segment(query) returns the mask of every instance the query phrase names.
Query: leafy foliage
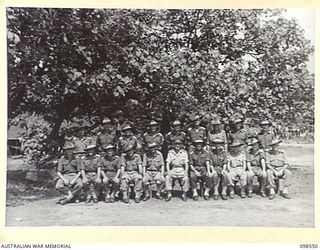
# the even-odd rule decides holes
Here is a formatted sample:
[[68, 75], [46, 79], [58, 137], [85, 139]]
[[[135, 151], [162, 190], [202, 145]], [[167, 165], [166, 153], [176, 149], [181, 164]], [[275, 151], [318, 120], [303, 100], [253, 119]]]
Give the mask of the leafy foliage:
[[223, 117], [231, 117], [235, 112], [254, 119], [268, 118], [276, 122], [313, 123], [314, 95], [314, 77], [307, 71], [306, 62], [313, 49], [295, 20], [283, 19], [282, 10], [250, 10], [174, 10], [82, 9], [61, 9], [7, 8], [9, 115], [10, 120], [23, 112], [32, 111], [43, 116], [51, 125], [49, 138], [55, 138], [63, 120], [75, 117], [111, 116], [120, 106], [129, 118], [141, 124], [153, 117], [164, 121], [163, 130], [169, 130], [168, 123], [176, 118], [187, 119], [189, 115], [198, 112], [205, 114], [217, 113]]

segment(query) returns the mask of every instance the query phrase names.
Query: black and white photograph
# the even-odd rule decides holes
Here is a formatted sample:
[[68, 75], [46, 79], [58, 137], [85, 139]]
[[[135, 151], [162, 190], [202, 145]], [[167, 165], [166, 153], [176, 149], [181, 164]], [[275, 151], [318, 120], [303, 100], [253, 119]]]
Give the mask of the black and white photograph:
[[316, 12], [315, 8], [194, 9], [58, 8], [6, 7], [7, 73], [7, 124], [6, 209], [5, 222], [7, 227], [104, 226], [186, 226], [241, 227], [315, 228], [314, 126], [315, 84], [315, 26]]

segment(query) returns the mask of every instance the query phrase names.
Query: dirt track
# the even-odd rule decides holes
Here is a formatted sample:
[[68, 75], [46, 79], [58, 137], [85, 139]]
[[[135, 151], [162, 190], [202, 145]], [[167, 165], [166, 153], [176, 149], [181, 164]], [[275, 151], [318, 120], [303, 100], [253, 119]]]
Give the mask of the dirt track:
[[313, 145], [307, 144], [296, 145], [283, 144], [282, 148], [286, 151], [294, 175], [291, 193], [292, 199], [288, 200], [278, 196], [273, 201], [256, 195], [251, 199], [237, 197], [233, 200], [204, 201], [204, 200], [184, 202], [177, 197], [173, 198], [169, 203], [154, 199], [138, 204], [126, 204], [119, 202], [112, 204], [106, 204], [102, 202], [92, 205], [86, 206], [82, 203], [62, 206], [55, 204], [57, 198], [30, 202], [15, 207], [7, 206], [6, 226], [105, 226], [199, 226], [252, 226], [275, 227], [314, 227], [314, 202]]

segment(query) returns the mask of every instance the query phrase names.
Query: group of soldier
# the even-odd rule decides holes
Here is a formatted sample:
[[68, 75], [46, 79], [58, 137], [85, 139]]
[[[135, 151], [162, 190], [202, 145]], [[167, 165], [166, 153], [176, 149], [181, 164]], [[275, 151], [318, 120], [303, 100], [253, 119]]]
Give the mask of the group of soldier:
[[[146, 201], [152, 197], [168, 201], [172, 200], [172, 190], [177, 179], [181, 187], [181, 199], [186, 202], [188, 198], [187, 192], [191, 191], [189, 197], [196, 201], [202, 196], [204, 200], [233, 199], [235, 195], [236, 186], [240, 186], [239, 195], [243, 198], [252, 198], [254, 178], [258, 178], [259, 188], [256, 193], [265, 198], [268, 193], [269, 199], [274, 199], [278, 188], [278, 179], [284, 179], [284, 187], [281, 194], [284, 198], [291, 199], [288, 192], [291, 174], [285, 153], [279, 149], [280, 140], [269, 130], [271, 124], [266, 119], [260, 122], [260, 131], [249, 126], [244, 126], [244, 119], [234, 119], [230, 122], [233, 128], [227, 135], [219, 117], [212, 119], [206, 128], [201, 126], [201, 118], [198, 114], [192, 118], [192, 125], [184, 132], [181, 122], [177, 120], [172, 123], [171, 131], [164, 137], [159, 131], [159, 123], [154, 120], [150, 121], [147, 132], [139, 140], [133, 133], [133, 127], [128, 123], [124, 122], [117, 126], [108, 118], [103, 119], [101, 131], [97, 135], [95, 139], [89, 136], [85, 136], [82, 129], [78, 137], [70, 135], [66, 136], [63, 149], [64, 155], [59, 159], [57, 171], [58, 178], [56, 189], [66, 195], [57, 202], [63, 205], [72, 202], [80, 202], [83, 193], [85, 203], [104, 201], [111, 204], [119, 199], [128, 204], [133, 190], [135, 202]], [[202, 192], [198, 192], [200, 185]]]

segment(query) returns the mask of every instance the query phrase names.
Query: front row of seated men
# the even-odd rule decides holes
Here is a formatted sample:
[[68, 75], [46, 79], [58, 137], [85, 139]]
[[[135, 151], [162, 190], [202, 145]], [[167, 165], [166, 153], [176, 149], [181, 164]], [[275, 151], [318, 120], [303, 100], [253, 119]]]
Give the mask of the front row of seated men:
[[[165, 164], [161, 151], [157, 151], [157, 143], [148, 143], [148, 150], [142, 157], [134, 152], [134, 148], [129, 146], [120, 156], [115, 155], [114, 145], [104, 145], [102, 156], [96, 154], [96, 145], [88, 145], [84, 155], [76, 156], [73, 152], [75, 146], [69, 145], [64, 148], [66, 154], [59, 159], [58, 170], [58, 178], [56, 189], [67, 196], [58, 201], [63, 205], [72, 201], [79, 202], [80, 193], [84, 192], [86, 203], [92, 202], [96, 203], [101, 194], [105, 203], [113, 203], [121, 192], [123, 203], [129, 203], [131, 185], [133, 185], [135, 203], [139, 203], [143, 193], [143, 200], [147, 201], [152, 194], [151, 185], [155, 185], [156, 189], [155, 197], [161, 200], [165, 189], [166, 193], [166, 201], [170, 201], [172, 197], [172, 191], [175, 180], [179, 181], [182, 191], [182, 200], [186, 202], [190, 184], [193, 200], [198, 200], [199, 196], [197, 188], [199, 183], [203, 183], [204, 191], [203, 196], [205, 200], [209, 200], [211, 191], [213, 190], [213, 199], [218, 200], [220, 196], [225, 200], [234, 198], [236, 183], [240, 184], [240, 198], [252, 197], [254, 176], [257, 176], [260, 186], [259, 192], [262, 197], [266, 197], [266, 188], [269, 188], [269, 199], [275, 199], [276, 180], [284, 179], [283, 197], [289, 199], [288, 188], [290, 184], [291, 173], [288, 169], [288, 163], [284, 152], [279, 150], [279, 140], [275, 139], [270, 144], [270, 150], [266, 151], [259, 149], [259, 141], [254, 137], [248, 143], [249, 147], [244, 151], [241, 142], [235, 140], [229, 145], [230, 149], [228, 153], [225, 152], [224, 141], [216, 138], [208, 151], [204, 149], [204, 141], [200, 140], [195, 141], [193, 151], [188, 154], [179, 138], [175, 140], [173, 149], [169, 150]], [[221, 193], [218, 192], [221, 185]]]

